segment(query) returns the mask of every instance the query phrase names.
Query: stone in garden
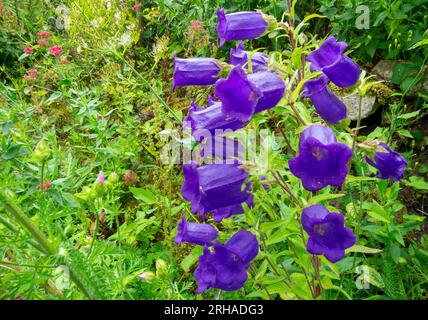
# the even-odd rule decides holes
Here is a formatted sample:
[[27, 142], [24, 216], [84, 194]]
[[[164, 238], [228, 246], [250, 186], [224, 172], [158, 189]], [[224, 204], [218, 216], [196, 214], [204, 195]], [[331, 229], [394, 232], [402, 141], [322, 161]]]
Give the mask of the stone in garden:
[[[359, 107], [360, 97], [357, 93], [350, 95], [341, 97], [341, 99], [345, 104], [347, 108], [347, 118], [351, 120], [358, 120]], [[375, 103], [377, 98], [374, 96], [367, 95], [362, 98], [361, 119], [366, 118], [372, 114], [376, 109]]]

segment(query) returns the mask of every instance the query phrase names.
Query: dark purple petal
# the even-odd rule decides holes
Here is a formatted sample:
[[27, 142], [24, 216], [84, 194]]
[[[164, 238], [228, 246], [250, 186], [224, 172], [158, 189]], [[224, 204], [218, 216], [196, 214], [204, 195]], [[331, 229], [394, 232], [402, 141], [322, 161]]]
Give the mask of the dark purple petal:
[[325, 75], [336, 85], [343, 88], [355, 85], [358, 80], [361, 71], [357, 64], [344, 54], [347, 47], [346, 42], [337, 42], [334, 37], [330, 37], [324, 41], [318, 49], [310, 53], [307, 58], [307, 61], [311, 62], [310, 70], [313, 72], [321, 69]]
[[321, 205], [315, 205], [303, 209], [301, 220], [304, 230], [308, 233], [309, 237], [307, 245], [307, 249], [309, 253], [318, 255], [323, 254], [331, 262], [335, 262], [343, 258], [346, 249], [354, 245], [356, 240], [354, 233], [351, 229], [345, 227], [343, 215], [338, 213], [329, 213], [325, 207]]
[[215, 95], [219, 98], [222, 103], [223, 111], [226, 116], [230, 118], [235, 118], [241, 121], [249, 121], [254, 113], [256, 105], [262, 94], [252, 82], [250, 82], [244, 70], [240, 67], [235, 67], [230, 71], [227, 79], [221, 79], [216, 82], [215, 89]]
[[210, 288], [215, 288], [228, 291], [233, 291], [242, 287], [247, 279], [247, 271], [249, 264], [258, 254], [258, 243], [256, 237], [248, 231], [243, 230], [238, 232], [224, 245], [217, 241], [214, 245], [214, 252], [212, 252], [205, 246], [204, 253], [199, 258], [199, 264], [194, 273], [195, 278], [198, 283], [198, 294]]
[[187, 222], [184, 214], [181, 220], [178, 225], [178, 232], [175, 238], [175, 242], [179, 244], [185, 242], [200, 245], [211, 245], [213, 241], [218, 237], [218, 233], [216, 229], [212, 226], [208, 224], [197, 223]]
[[176, 53], [174, 53], [174, 69], [173, 86], [173, 90], [179, 86], [191, 86], [189, 85], [201, 86], [214, 84], [218, 79], [219, 74], [222, 69], [218, 61], [212, 58], [192, 58], [184, 59], [176, 57]]
[[407, 162], [403, 156], [396, 152], [392, 150], [384, 143], [380, 142], [374, 155], [374, 160], [372, 160], [368, 157], [366, 157], [366, 161], [372, 166], [378, 169], [377, 177], [381, 179], [388, 179], [394, 181], [398, 181], [402, 179], [404, 175], [405, 170], [407, 166]]
[[232, 65], [238, 66], [242, 66], [247, 65], [245, 68], [248, 69], [248, 58], [251, 56], [251, 60], [252, 68], [253, 72], [263, 71], [268, 69], [268, 62], [269, 56], [261, 52], [253, 52], [252, 56], [250, 51], [244, 51], [244, 45], [241, 41], [236, 48], [231, 48], [230, 53], [230, 61]]
[[337, 140], [333, 130], [330, 128], [326, 126], [314, 124], [308, 127], [301, 133], [299, 143], [299, 150], [301, 150], [306, 144], [306, 140], [309, 138], [314, 138], [318, 140], [320, 142], [325, 145], [337, 142]]
[[232, 206], [246, 201], [249, 195], [246, 189], [242, 190], [242, 186], [246, 180], [248, 176], [244, 169], [239, 169], [237, 165], [221, 164], [216, 164], [208, 165], [197, 168], [195, 162], [189, 164], [183, 165], [184, 179], [182, 189], [183, 197], [187, 200], [191, 202], [192, 212], [197, 212], [203, 217], [207, 213], [216, 209]]
[[[327, 130], [318, 128], [314, 129], [310, 126], [302, 134], [301, 140], [299, 144], [299, 155], [289, 160], [289, 164], [290, 170], [294, 175], [302, 180], [303, 187], [308, 190], [315, 192], [329, 185], [336, 187], [340, 187], [343, 183], [349, 170], [347, 164], [352, 156], [352, 149], [345, 144], [336, 142], [329, 143], [334, 140], [328, 131], [332, 129]], [[318, 137], [328, 143], [324, 144], [316, 138]], [[314, 137], [307, 134], [309, 133], [314, 133]]]
[[[225, 219], [235, 215], [238, 215], [244, 213], [243, 203], [239, 203], [234, 205], [219, 209], [213, 210], [213, 220], [218, 223]], [[254, 207], [253, 195], [249, 194], [247, 199], [244, 201], [247, 205], [250, 208]]]
[[346, 106], [331, 90], [327, 88], [327, 84], [329, 83], [329, 79], [324, 75], [317, 79], [313, 79], [306, 81], [303, 86], [304, 92], [302, 96], [304, 98], [309, 98], [312, 102], [316, 110], [320, 116], [322, 118], [328, 123], [333, 124], [337, 124], [342, 120], [346, 118], [347, 112]]
[[216, 28], [220, 42], [220, 47], [222, 47], [227, 40], [242, 40], [258, 38], [264, 34], [268, 27], [268, 23], [264, 20], [262, 12], [238, 12], [229, 14], [225, 14], [224, 9], [217, 9], [218, 21], [217, 28]]
[[219, 131], [227, 131], [225, 130], [235, 131], [246, 126], [249, 122], [244, 122], [231, 117], [224, 113], [221, 102], [217, 102], [210, 100], [211, 105], [205, 108], [199, 108], [196, 104], [192, 103], [189, 109], [189, 115], [184, 119], [185, 126], [189, 124], [192, 130], [192, 134], [196, 140], [200, 142], [205, 138], [222, 133]]
[[245, 230], [240, 230], [234, 235], [225, 243], [225, 247], [230, 251], [236, 254], [243, 262], [246, 265], [252, 261], [257, 255], [259, 250], [259, 245], [256, 236], [250, 232]]
[[261, 95], [257, 102], [255, 109], [255, 113], [257, 113], [275, 107], [282, 98], [284, 94], [285, 89], [285, 85], [283, 80], [273, 72], [265, 71], [254, 73], [248, 75], [248, 79], [257, 89]]

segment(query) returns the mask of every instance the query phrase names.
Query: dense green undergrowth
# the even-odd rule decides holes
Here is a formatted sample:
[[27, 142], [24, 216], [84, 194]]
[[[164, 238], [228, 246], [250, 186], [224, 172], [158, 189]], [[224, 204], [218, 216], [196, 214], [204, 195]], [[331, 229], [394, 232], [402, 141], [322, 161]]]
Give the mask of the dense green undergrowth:
[[[17, 1], [7, 0], [0, 4], [0, 299], [219, 299], [309, 299], [306, 270], [312, 269], [311, 262], [299, 237], [300, 232], [288, 223], [295, 213], [289, 195], [273, 182], [268, 192], [254, 179], [255, 207], [233, 220], [224, 220], [219, 228], [233, 232], [243, 227], [252, 229], [260, 238], [262, 253], [256, 259], [244, 288], [234, 292], [211, 291], [196, 296], [196, 284], [192, 273], [202, 249], [188, 245], [176, 246], [173, 241], [178, 220], [191, 209], [180, 194], [182, 180], [181, 165], [161, 163], [161, 151], [166, 143], [158, 133], [179, 129], [193, 97], [202, 104], [213, 88], [181, 88], [172, 93], [173, 51], [182, 56], [213, 56], [226, 61], [232, 44], [219, 49], [215, 31], [217, 7], [225, 7], [229, 12], [259, 9], [280, 19], [287, 10], [286, 1], [227, 1], [219, 0], [144, 1], [136, 10], [132, 1]], [[312, 12], [322, 16], [304, 25], [311, 37], [322, 39], [331, 33], [348, 42], [354, 58], [368, 71], [380, 60], [409, 60], [412, 66], [394, 69], [395, 83], [384, 83], [380, 90], [378, 111], [363, 121], [359, 140], [380, 139], [393, 144], [409, 163], [404, 180], [395, 183], [374, 179], [375, 171], [357, 157], [345, 191], [333, 197], [330, 186], [311, 197], [285, 169], [290, 153], [285, 151], [288, 143], [296, 148], [299, 139], [294, 132], [298, 125], [288, 105], [279, 106], [269, 114], [257, 115], [250, 127], [256, 129], [267, 129], [276, 137], [270, 158], [273, 167], [283, 174], [301, 201], [333, 203], [348, 217], [350, 226], [360, 231], [357, 245], [338, 263], [327, 263], [318, 276], [325, 299], [426, 299], [428, 286], [427, 184], [427, 95], [420, 85], [426, 81], [427, 29], [427, 1], [372, 1], [367, 4], [371, 10], [372, 27], [367, 30], [355, 29], [356, 7], [364, 1], [333, 1], [319, 0], [296, 5], [297, 23]], [[281, 63], [291, 49], [286, 35], [273, 32], [267, 36], [250, 42], [252, 46], [275, 52]], [[107, 184], [99, 188], [95, 182], [100, 171], [105, 173]], [[48, 52], [54, 44], [62, 47], [60, 59]], [[293, 287], [278, 274], [278, 268], [291, 276]], [[48, 245], [42, 247], [34, 232], [42, 232]], [[16, 219], [16, 211], [27, 217], [24, 223]], [[37, 34], [42, 31], [50, 31], [48, 38]], [[22, 51], [29, 46], [35, 50], [27, 54]], [[297, 56], [289, 64], [299, 64]], [[46, 38], [47, 45], [37, 43]]]

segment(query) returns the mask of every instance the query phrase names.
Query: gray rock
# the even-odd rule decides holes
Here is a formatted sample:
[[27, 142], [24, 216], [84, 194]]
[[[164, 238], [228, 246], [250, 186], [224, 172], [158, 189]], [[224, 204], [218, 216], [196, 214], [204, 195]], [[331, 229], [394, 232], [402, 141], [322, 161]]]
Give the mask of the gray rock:
[[[356, 94], [345, 96], [340, 98], [345, 104], [347, 108], [347, 117], [351, 120], [357, 120], [359, 111], [360, 95]], [[366, 118], [373, 113], [376, 109], [375, 101], [376, 103], [376, 97], [367, 95], [362, 98], [361, 119]]]
[[[413, 62], [400, 60], [396, 61], [390, 60], [380, 60], [376, 65], [370, 72], [376, 75], [382, 80], [390, 83], [391, 82], [395, 65], [399, 63], [402, 64], [413, 64]], [[424, 83], [420, 83], [412, 87], [408, 94], [411, 96], [417, 96], [419, 92], [424, 91], [428, 91], [428, 79]]]

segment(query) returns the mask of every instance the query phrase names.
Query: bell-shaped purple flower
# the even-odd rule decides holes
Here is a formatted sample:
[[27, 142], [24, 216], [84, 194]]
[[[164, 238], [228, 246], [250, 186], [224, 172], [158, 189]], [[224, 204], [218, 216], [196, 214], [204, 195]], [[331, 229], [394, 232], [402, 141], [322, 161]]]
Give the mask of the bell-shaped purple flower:
[[240, 66], [232, 68], [227, 78], [228, 79], [221, 79], [216, 82], [215, 89], [215, 95], [219, 98], [222, 103], [223, 111], [228, 117], [237, 119], [241, 121], [249, 121], [254, 114], [257, 102], [262, 95], [262, 93], [248, 78], [244, 70]]
[[230, 64], [237, 66], [242, 66], [247, 65], [245, 69], [248, 69], [249, 57], [251, 55], [251, 60], [252, 68], [253, 72], [263, 71], [268, 69], [268, 61], [269, 57], [267, 54], [260, 52], [253, 52], [252, 56], [250, 51], [245, 51], [244, 45], [241, 41], [236, 48], [231, 48], [230, 53]]
[[242, 190], [242, 185], [245, 183], [248, 176], [245, 170], [239, 168], [238, 165], [228, 164], [215, 164], [207, 165], [197, 168], [196, 163], [192, 163], [183, 165], [184, 181], [182, 187], [182, 196], [191, 203], [192, 212], [197, 212], [203, 218], [205, 218], [205, 214], [216, 209], [223, 208], [241, 203], [247, 200], [249, 194], [246, 189]]
[[307, 251], [312, 254], [317, 255], [323, 255], [331, 262], [335, 262], [343, 258], [345, 254], [345, 250], [355, 244], [356, 238], [352, 230], [344, 226], [344, 218], [342, 214], [332, 212], [331, 214], [323, 205], [314, 205], [303, 209], [301, 220], [304, 230], [308, 233], [309, 237], [307, 244]]
[[313, 72], [319, 70], [320, 70], [336, 85], [343, 88], [355, 85], [360, 75], [360, 68], [354, 61], [344, 54], [347, 47], [346, 42], [338, 42], [335, 38], [331, 36], [324, 41], [318, 49], [309, 54], [306, 60], [311, 62], [310, 70]]
[[199, 264], [194, 273], [195, 278], [198, 283], [198, 293], [200, 294], [210, 288], [215, 288], [227, 291], [233, 291], [241, 288], [247, 279], [247, 270], [251, 261], [258, 255], [258, 242], [255, 236], [251, 233], [242, 229], [223, 245], [219, 242], [214, 243], [214, 252], [212, 252], [205, 246], [204, 253], [199, 258]]
[[324, 74], [322, 76], [316, 79], [312, 79], [305, 82], [303, 86], [304, 91], [302, 95], [303, 98], [309, 98], [312, 102], [321, 118], [323, 118], [327, 123], [332, 124], [337, 124], [342, 120], [346, 118], [347, 112], [346, 106], [327, 86], [330, 80]]
[[202, 86], [215, 84], [218, 79], [219, 74], [222, 68], [219, 61], [213, 58], [192, 58], [184, 59], [176, 57], [176, 53], [174, 53], [174, 67], [173, 86], [173, 90], [179, 86]]
[[235, 131], [246, 126], [249, 123], [241, 121], [226, 114], [223, 110], [222, 102], [212, 102], [205, 108], [200, 108], [194, 103], [192, 103], [189, 110], [189, 114], [184, 121], [184, 127], [189, 126], [191, 127], [192, 133], [195, 139], [200, 142], [205, 138], [216, 135], [216, 129], [218, 134], [220, 130], [224, 131], [228, 130]]
[[283, 96], [285, 89], [285, 85], [282, 79], [273, 72], [267, 71], [261, 71], [247, 75], [243, 69], [239, 66], [233, 68], [230, 72], [227, 79], [222, 79], [218, 80], [215, 86], [215, 93], [222, 103], [224, 113], [231, 117], [235, 117], [242, 121], [246, 121], [250, 120], [254, 113], [260, 112], [272, 108], [276, 106]]
[[[238, 215], [244, 213], [243, 203], [239, 203], [234, 205], [219, 209], [213, 210], [213, 220], [218, 223], [225, 219], [235, 215]], [[248, 192], [248, 196], [246, 200], [244, 201], [249, 208], [255, 207], [254, 206], [253, 196], [250, 192], [251, 192], [251, 184], [249, 183], [248, 182], [245, 191], [247, 191]]]
[[385, 143], [377, 141], [377, 144], [373, 159], [370, 159], [370, 157], [366, 157], [366, 161], [372, 166], [378, 169], [377, 177], [381, 179], [388, 179], [394, 181], [398, 181], [402, 179], [404, 175], [405, 169], [407, 166], [407, 162], [403, 156], [396, 152], [390, 149]]
[[266, 71], [262, 71], [254, 73], [248, 75], [249, 80], [258, 90], [261, 94], [261, 96], [258, 100], [255, 109], [255, 113], [257, 113], [275, 107], [283, 97], [285, 89], [285, 84], [283, 80], [274, 72]]
[[260, 12], [238, 12], [229, 14], [225, 14], [224, 9], [217, 9], [218, 21], [217, 28], [216, 28], [220, 42], [220, 47], [222, 47], [227, 40], [242, 40], [258, 38], [264, 34], [268, 28], [269, 24], [265, 19], [263, 14]]
[[199, 223], [187, 222], [184, 214], [181, 220], [178, 225], [178, 232], [174, 239], [176, 243], [180, 244], [184, 242], [200, 245], [206, 245], [210, 246], [214, 240], [218, 237], [218, 233], [216, 229], [212, 225]]
[[203, 158], [209, 158], [216, 163], [231, 164], [242, 164], [245, 157], [246, 152], [245, 148], [239, 141], [230, 139], [224, 136], [219, 135], [215, 135], [207, 138], [200, 144], [201, 148], [200, 156]]
[[343, 183], [349, 170], [347, 164], [352, 156], [352, 151], [350, 147], [343, 143], [339, 143], [336, 138], [332, 129], [319, 125], [311, 125], [302, 132], [299, 143], [299, 155], [289, 160], [289, 164], [290, 170], [294, 175], [302, 180], [303, 187], [308, 190], [315, 192], [329, 185], [336, 187], [340, 187]]

